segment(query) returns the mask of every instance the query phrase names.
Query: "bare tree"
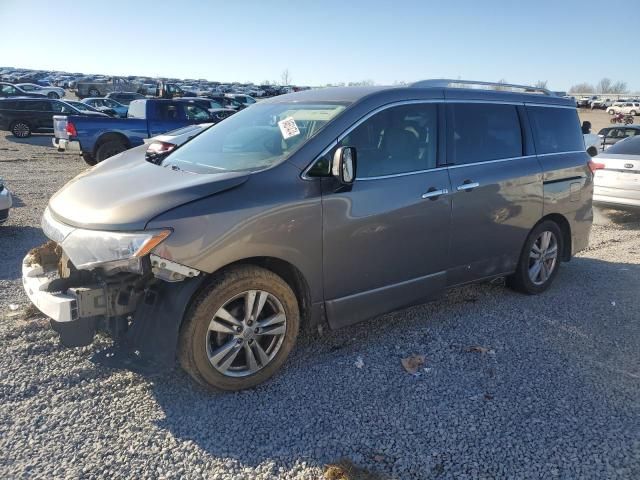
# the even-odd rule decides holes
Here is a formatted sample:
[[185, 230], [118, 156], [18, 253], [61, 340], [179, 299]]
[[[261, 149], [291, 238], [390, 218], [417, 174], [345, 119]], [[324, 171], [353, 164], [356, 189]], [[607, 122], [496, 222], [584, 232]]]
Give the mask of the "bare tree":
[[618, 94], [625, 94], [629, 92], [626, 82], [622, 81], [615, 81], [611, 86], [611, 93]]
[[569, 92], [570, 93], [591, 93], [595, 92], [595, 89], [593, 85], [585, 82], [584, 82], [577, 84], [570, 87]]
[[290, 85], [292, 81], [292, 78], [288, 68], [282, 72], [281, 77], [281, 85], [286, 86], [286, 85]]
[[537, 88], [542, 88], [547, 89], [548, 80], [539, 80], [535, 82], [534, 86]]
[[611, 79], [604, 77], [606, 78], [603, 78], [597, 83], [596, 88], [597, 92], [603, 94], [612, 93], [611, 89], [612, 83]]
[[[500, 90], [498, 91], [506, 90], [506, 88], [499, 85], [496, 85], [495, 88], [495, 90]], [[502, 78], [496, 83], [501, 84], [506, 84], [507, 82], [508, 81], [504, 78]]]

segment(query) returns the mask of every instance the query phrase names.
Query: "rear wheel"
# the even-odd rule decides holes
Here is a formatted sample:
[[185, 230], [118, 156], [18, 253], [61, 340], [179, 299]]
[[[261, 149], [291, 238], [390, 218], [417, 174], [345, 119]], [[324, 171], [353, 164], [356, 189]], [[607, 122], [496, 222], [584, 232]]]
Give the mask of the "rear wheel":
[[269, 379], [283, 364], [295, 344], [299, 328], [299, 310], [297, 300], [291, 288], [282, 278], [270, 271], [255, 266], [243, 266], [219, 274], [210, 287], [199, 294], [186, 316], [181, 330], [179, 344], [179, 358], [183, 369], [204, 386], [224, 390], [240, 390], [253, 387]]
[[635, 116], [637, 115], [637, 111], [635, 110], [631, 110], [630, 113], [630, 115]]
[[102, 162], [102, 161], [128, 149], [122, 141], [118, 140], [109, 140], [98, 147], [96, 154], [95, 160], [98, 162]]
[[614, 115], [615, 111], [613, 109], [609, 109], [608, 111], [607, 109], [607, 113], [610, 115]]
[[526, 241], [515, 273], [507, 277], [507, 285], [517, 291], [528, 294], [538, 294], [544, 292], [551, 284], [557, 274], [560, 263], [562, 248], [562, 235], [559, 227], [555, 222], [547, 220], [535, 227], [530, 233]]
[[51, 92], [46, 96], [51, 99], [58, 99], [61, 97], [55, 92]]
[[30, 126], [27, 122], [21, 121], [15, 121], [11, 126], [11, 131], [14, 136], [18, 138], [26, 138], [30, 137], [32, 132]]
[[97, 89], [93, 88], [91, 88], [88, 93], [90, 97], [99, 97], [101, 96], [99, 91]]
[[87, 153], [83, 153], [82, 156], [83, 160], [89, 165], [91, 166], [95, 166], [97, 163], [96, 159], [93, 156], [93, 155]]

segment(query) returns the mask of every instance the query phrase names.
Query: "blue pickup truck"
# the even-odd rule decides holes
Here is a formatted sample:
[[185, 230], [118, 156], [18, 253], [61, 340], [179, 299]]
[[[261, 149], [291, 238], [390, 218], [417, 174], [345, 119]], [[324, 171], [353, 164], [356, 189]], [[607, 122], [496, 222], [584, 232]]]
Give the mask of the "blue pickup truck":
[[92, 165], [128, 149], [143, 144], [145, 139], [191, 124], [215, 122], [219, 120], [213, 111], [191, 100], [181, 99], [168, 100], [160, 99], [133, 100], [129, 106], [127, 118], [112, 118], [108, 117], [92, 118], [72, 115], [68, 116], [54, 116], [54, 134], [53, 145], [60, 151], [79, 152], [88, 165]]

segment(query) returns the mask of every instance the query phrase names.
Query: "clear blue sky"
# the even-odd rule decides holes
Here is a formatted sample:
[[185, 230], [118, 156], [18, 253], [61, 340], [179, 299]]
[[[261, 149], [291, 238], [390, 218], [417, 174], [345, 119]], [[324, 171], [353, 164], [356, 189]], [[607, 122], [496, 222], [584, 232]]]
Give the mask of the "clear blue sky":
[[[530, 83], [547, 79], [549, 87], [560, 91], [582, 81], [594, 84], [604, 76], [627, 82], [630, 90], [640, 91], [640, 67], [634, 47], [624, 48], [625, 41], [634, 46], [632, 34], [611, 38], [611, 22], [606, 20], [606, 2], [586, 0], [488, 1], [464, 0], [435, 1], [421, 0], [295, 0], [237, 1], [145, 0], [0, 0], [0, 65], [118, 75], [142, 75], [232, 81], [280, 80], [282, 71], [288, 67], [294, 84], [313, 85], [370, 79], [379, 84], [442, 77]], [[617, 33], [635, 29], [625, 18], [636, 17], [637, 0], [622, 3], [615, 16], [627, 27], [613, 29]]]

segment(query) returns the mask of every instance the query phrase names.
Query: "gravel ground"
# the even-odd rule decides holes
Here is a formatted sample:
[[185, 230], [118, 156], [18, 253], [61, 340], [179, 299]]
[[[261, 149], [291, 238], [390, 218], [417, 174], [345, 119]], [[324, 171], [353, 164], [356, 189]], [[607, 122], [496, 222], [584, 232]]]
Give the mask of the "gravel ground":
[[[78, 157], [55, 153], [47, 135], [20, 142], [2, 133], [0, 137], [0, 172], [17, 199], [9, 223], [0, 228], [0, 461], [0, 478], [207, 478], [211, 479], [322, 478], [326, 464], [345, 458], [373, 474], [356, 473], [349, 478], [640, 478], [640, 214], [608, 211], [593, 229], [590, 249], [562, 268], [553, 288], [539, 298], [518, 295], [493, 282], [457, 289], [440, 301], [393, 314], [341, 331], [303, 338], [284, 370], [272, 381], [256, 389], [234, 394], [208, 394], [197, 387], [179, 370], [150, 378], [93, 364], [89, 357], [106, 342], [80, 349], [62, 349], [44, 317], [25, 320], [20, 312], [28, 305], [20, 284], [20, 260], [28, 249], [44, 241], [38, 221], [49, 196], [85, 167]], [[403, 371], [399, 360], [411, 354], [425, 354], [427, 367], [414, 376]]]

